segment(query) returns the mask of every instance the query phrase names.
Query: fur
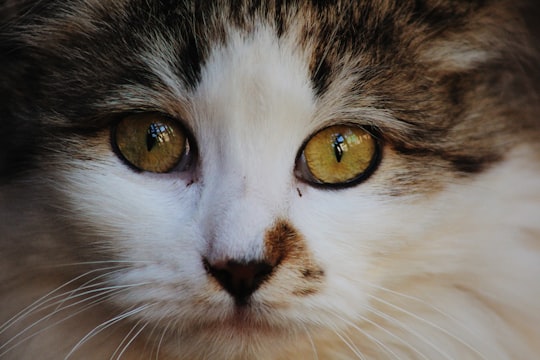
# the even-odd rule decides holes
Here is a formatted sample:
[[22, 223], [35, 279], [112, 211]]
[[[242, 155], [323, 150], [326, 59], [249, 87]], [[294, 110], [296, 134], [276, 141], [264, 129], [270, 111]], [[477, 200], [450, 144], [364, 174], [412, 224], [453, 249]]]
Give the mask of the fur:
[[[537, 5], [516, 1], [239, 1], [39, 1], [5, 0], [0, 3], [0, 111], [0, 337], [0, 359], [292, 359], [534, 359], [540, 354], [540, 180], [540, 132], [536, 30]], [[357, 185], [332, 188], [309, 184], [294, 169], [303, 145], [314, 133], [335, 123], [368, 127], [381, 145], [381, 159], [373, 174]], [[113, 125], [128, 114], [154, 111], [175, 119], [192, 135], [195, 159], [189, 170], [159, 174], [137, 171], [125, 163], [112, 145]], [[234, 299], [209, 265], [264, 262], [273, 268], [248, 299]]]

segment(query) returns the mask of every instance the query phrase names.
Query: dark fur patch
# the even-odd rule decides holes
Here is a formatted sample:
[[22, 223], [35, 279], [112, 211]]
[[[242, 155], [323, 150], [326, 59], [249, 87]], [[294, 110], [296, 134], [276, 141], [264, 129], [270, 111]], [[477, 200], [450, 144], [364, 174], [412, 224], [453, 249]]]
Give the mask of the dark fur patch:
[[291, 224], [284, 220], [280, 220], [272, 227], [265, 232], [265, 260], [272, 264], [278, 264], [288, 259], [292, 256], [304, 253], [306, 251], [304, 241]]
[[[324, 271], [314, 263], [304, 239], [288, 221], [284, 220], [278, 220], [273, 227], [268, 230], [265, 235], [265, 261], [272, 264], [276, 264], [283, 271], [287, 271], [292, 272], [297, 280], [293, 294], [300, 296], [306, 296], [317, 292], [324, 278]], [[275, 276], [279, 276], [279, 272]]]
[[314, 85], [316, 95], [320, 96], [325, 93], [329, 85], [332, 68], [326, 59], [322, 58], [323, 59], [317, 59], [314, 63], [312, 73], [312, 81]]

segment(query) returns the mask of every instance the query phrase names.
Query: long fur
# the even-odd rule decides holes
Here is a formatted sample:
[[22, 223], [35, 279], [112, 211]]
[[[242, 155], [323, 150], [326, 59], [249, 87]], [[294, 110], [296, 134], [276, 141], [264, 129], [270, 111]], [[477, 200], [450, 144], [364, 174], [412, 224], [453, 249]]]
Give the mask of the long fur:
[[[537, 6], [531, 1], [268, 1], [37, 1], [5, 0], [0, 3], [0, 295], [0, 358], [4, 359], [318, 359], [536, 359], [540, 353], [540, 131], [538, 87]], [[371, 176], [354, 186], [328, 187], [308, 183], [296, 170], [302, 147], [313, 134], [336, 123], [369, 128], [381, 146], [380, 163]], [[137, 171], [120, 157], [114, 143], [114, 127], [122, 118], [135, 113], [160, 113], [176, 120], [192, 136], [194, 159], [191, 167], [162, 174]], [[232, 261], [240, 263], [266, 262], [273, 270], [244, 304], [235, 300], [207, 264]]]

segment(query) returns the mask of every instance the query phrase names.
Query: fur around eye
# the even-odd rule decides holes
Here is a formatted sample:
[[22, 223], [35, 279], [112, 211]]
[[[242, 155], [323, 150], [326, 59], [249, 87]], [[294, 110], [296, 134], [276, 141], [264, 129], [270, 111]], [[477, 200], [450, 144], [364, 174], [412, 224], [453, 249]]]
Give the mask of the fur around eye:
[[178, 167], [183, 171], [189, 165], [191, 156], [190, 145], [186, 131], [175, 121], [163, 115], [152, 113], [147, 113], [127, 116], [121, 119], [113, 129], [112, 142], [120, 157], [134, 167], [140, 170], [158, 173], [167, 173]]
[[363, 128], [357, 126], [343, 125], [337, 125], [328, 127], [314, 134], [305, 144], [298, 158], [295, 170], [297, 177], [315, 185], [332, 186], [352, 186], [365, 179], [374, 171], [379, 159], [379, 146], [373, 135]]

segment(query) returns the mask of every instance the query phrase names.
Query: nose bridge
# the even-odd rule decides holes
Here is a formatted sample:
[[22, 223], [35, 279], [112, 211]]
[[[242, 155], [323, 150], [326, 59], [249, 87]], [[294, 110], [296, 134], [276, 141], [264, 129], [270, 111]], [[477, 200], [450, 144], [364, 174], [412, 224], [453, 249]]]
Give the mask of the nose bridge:
[[215, 188], [211, 197], [212, 205], [212, 211], [206, 214], [206, 238], [207, 244], [206, 251], [201, 254], [204, 267], [209, 277], [231, 296], [237, 306], [244, 306], [248, 304], [252, 295], [263, 283], [269, 279], [278, 263], [278, 258], [269, 257], [267, 252], [266, 235], [276, 216], [273, 212], [273, 206], [264, 195], [257, 192], [257, 187], [249, 184], [251, 179], [246, 175], [234, 176], [230, 171]]
[[[214, 66], [205, 66], [201, 84], [197, 91], [196, 98], [201, 110], [196, 123], [209, 140], [202, 148], [203, 168], [201, 173], [204, 180], [201, 209], [204, 213], [202, 221], [208, 247], [208, 256], [217, 261], [230, 260], [257, 260], [263, 257], [264, 232], [283, 211], [286, 190], [294, 161], [295, 140], [288, 135], [281, 135], [288, 124], [298, 124], [289, 119], [305, 116], [310, 108], [310, 91], [303, 88], [304, 81], [293, 81], [292, 90], [288, 80], [285, 84], [275, 73], [282, 73], [289, 69], [289, 56], [283, 56], [275, 38], [268, 33], [261, 34], [263, 40], [268, 41], [268, 47], [262, 48], [242, 36], [232, 38], [227, 47], [214, 53], [210, 58], [210, 63], [219, 63], [221, 71], [216, 72]], [[270, 48], [276, 51], [270, 51], [270, 59], [260, 58], [263, 49], [266, 54]], [[298, 69], [294, 68], [289, 77], [298, 78]]]
[[212, 261], [226, 261], [230, 260], [241, 261], [255, 261], [261, 259], [264, 254], [264, 233], [266, 229], [272, 222], [271, 204], [265, 204], [265, 200], [248, 190], [247, 180], [242, 177], [234, 180], [224, 178], [218, 191], [214, 191], [206, 205], [210, 210], [204, 215], [203, 224], [207, 246], [207, 253], [202, 255]]

